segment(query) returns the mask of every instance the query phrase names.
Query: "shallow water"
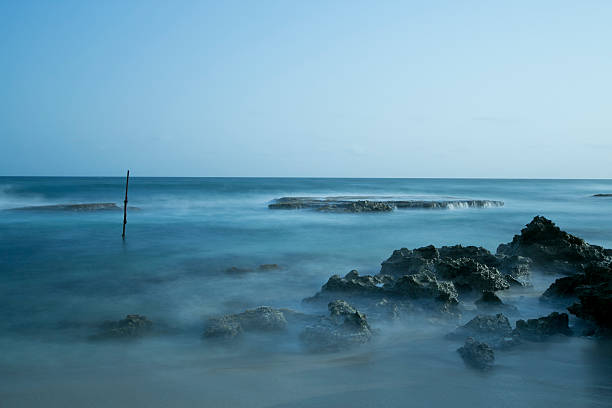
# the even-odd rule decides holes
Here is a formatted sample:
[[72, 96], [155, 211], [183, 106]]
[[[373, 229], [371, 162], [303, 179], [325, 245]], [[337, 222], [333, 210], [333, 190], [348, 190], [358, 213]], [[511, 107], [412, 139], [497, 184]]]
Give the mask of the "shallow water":
[[[428, 245], [481, 245], [494, 251], [499, 243], [506, 242], [536, 215], [543, 215], [591, 243], [612, 248], [612, 198], [590, 196], [596, 193], [612, 192], [611, 180], [542, 180], [139, 178], [130, 178], [130, 205], [141, 208], [128, 213], [127, 240], [121, 241], [122, 212], [26, 212], [0, 211], [0, 346], [0, 406], [229, 406], [280, 407], [327, 406], [519, 406], [610, 406], [612, 402], [612, 353], [610, 343], [577, 337], [496, 354], [496, 368], [487, 374], [467, 369], [455, 351], [459, 343], [442, 339], [455, 325], [434, 324], [420, 317], [380, 327], [380, 334], [372, 344], [338, 354], [307, 354], [292, 337], [249, 337], [233, 348], [219, 348], [200, 339], [204, 320], [215, 314], [237, 312], [260, 304], [304, 310], [300, 300], [315, 293], [331, 274], [357, 269], [362, 273], [376, 273], [393, 249]], [[387, 195], [425, 199], [454, 198], [503, 200], [504, 208], [432, 210], [402, 210], [381, 214], [341, 214], [267, 209], [268, 201], [283, 196], [336, 196], [341, 195]], [[123, 178], [28, 178], [0, 177], [0, 209], [34, 205], [95, 202], [123, 202]], [[129, 313], [140, 313], [175, 330], [171, 334], [128, 343], [89, 343], [86, 338], [100, 321], [119, 319]], [[519, 306], [520, 314], [511, 318], [535, 318], [556, 309], [539, 302], [537, 297], [555, 277], [536, 274], [533, 288], [503, 292], [504, 301]], [[232, 265], [256, 270], [236, 276], [223, 272]], [[277, 271], [256, 271], [258, 264], [276, 263], [283, 267]]]

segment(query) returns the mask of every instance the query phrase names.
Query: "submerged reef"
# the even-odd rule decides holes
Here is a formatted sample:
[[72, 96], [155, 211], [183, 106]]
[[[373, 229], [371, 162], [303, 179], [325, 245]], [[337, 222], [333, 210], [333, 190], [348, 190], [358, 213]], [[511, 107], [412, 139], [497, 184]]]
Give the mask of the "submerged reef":
[[352, 213], [373, 212], [388, 212], [394, 209], [436, 209], [469, 208], [474, 207], [478, 208], [499, 207], [505, 204], [501, 201], [463, 199], [441, 200], [431, 200], [399, 199], [391, 197], [361, 196], [340, 196], [338, 197], [282, 197], [275, 200], [267, 206], [271, 209], [311, 209], [324, 212], [348, 212]]

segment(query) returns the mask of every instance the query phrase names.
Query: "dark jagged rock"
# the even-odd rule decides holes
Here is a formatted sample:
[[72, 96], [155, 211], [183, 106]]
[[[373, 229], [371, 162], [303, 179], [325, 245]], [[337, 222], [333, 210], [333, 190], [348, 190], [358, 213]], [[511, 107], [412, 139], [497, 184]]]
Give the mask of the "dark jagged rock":
[[398, 279], [388, 291], [412, 299], [432, 299], [440, 302], [454, 305], [458, 303], [457, 292], [452, 282], [442, 281], [438, 281], [434, 275], [426, 272], [417, 274], [404, 276]]
[[476, 305], [479, 311], [494, 312], [503, 312], [509, 314], [515, 314], [519, 311], [515, 306], [503, 303], [503, 301], [493, 292], [489, 291], [485, 291], [479, 299], [475, 301], [475, 305]]
[[547, 316], [534, 319], [530, 319], [526, 321], [522, 320], [518, 320], [516, 323], [516, 328], [513, 333], [515, 335], [522, 339], [533, 341], [543, 341], [551, 336], [559, 334], [568, 336], [573, 334], [568, 325], [569, 319], [566, 313], [554, 312]]
[[365, 275], [360, 277], [356, 270], [352, 270], [343, 278], [337, 275], [334, 275], [330, 277], [327, 283], [322, 286], [322, 292], [331, 292], [350, 293], [362, 295], [380, 295], [384, 293], [383, 285], [385, 280], [384, 277]]
[[279, 331], [284, 330], [287, 326], [287, 321], [282, 311], [266, 306], [262, 306], [237, 314], [224, 316], [217, 318], [212, 318], [207, 321], [203, 336], [207, 338], [214, 338], [231, 339], [240, 336], [243, 332], [254, 331]]
[[117, 321], [110, 321], [103, 323], [100, 327], [100, 332], [90, 338], [94, 340], [113, 339], [123, 339], [138, 338], [150, 333], [151, 333], [154, 324], [144, 316], [133, 314], [125, 316], [127, 318]]
[[353, 307], [347, 302], [343, 300], [336, 300], [328, 304], [328, 309], [331, 316], [334, 317], [339, 316], [344, 317], [348, 315], [354, 314], [357, 310]]
[[480, 308], [490, 308], [499, 307], [503, 305], [502, 301], [494, 292], [490, 291], [484, 291], [481, 297], [474, 303]]
[[457, 350], [466, 364], [477, 369], [486, 370], [491, 368], [495, 359], [493, 349], [485, 343], [479, 342], [470, 337], [466, 339], [466, 340], [464, 345]]
[[542, 295], [542, 299], [545, 300], [569, 298], [573, 298], [577, 297], [576, 289], [587, 282], [586, 281], [584, 274], [578, 274], [572, 276], [564, 277], [557, 279], [551, 285]]
[[454, 331], [445, 336], [450, 339], [463, 339], [467, 337], [471, 337], [479, 341], [485, 342], [489, 344], [494, 348], [499, 349], [505, 349], [513, 346], [518, 343], [512, 334], [512, 328], [508, 319], [505, 315], [500, 313], [495, 315], [478, 315], [464, 325], [459, 327]]
[[500, 313], [495, 315], [479, 315], [475, 317], [467, 323], [448, 335], [449, 338], [464, 338], [468, 336], [477, 338], [479, 339], [485, 337], [509, 337], [512, 333], [512, 328], [508, 319], [505, 315]]
[[439, 255], [438, 250], [432, 245], [412, 250], [405, 248], [399, 250], [395, 250], [391, 256], [381, 264], [380, 274], [399, 277], [433, 270], [433, 264], [439, 260]]
[[434, 305], [430, 304], [424, 309], [429, 312], [433, 311], [456, 314], [454, 308], [458, 303], [456, 290], [451, 282], [438, 281], [432, 273], [425, 273], [403, 277], [395, 281], [389, 276], [360, 276], [357, 271], [353, 270], [343, 277], [336, 275], [331, 276], [327, 283], [323, 285], [321, 291], [312, 297], [303, 300], [308, 303], [325, 302], [341, 297], [357, 304], [376, 318], [386, 319], [399, 317], [400, 310], [404, 312], [414, 310], [410, 300], [434, 301]]
[[591, 264], [586, 267], [579, 285], [574, 289], [579, 301], [567, 309], [573, 314], [583, 319], [594, 321], [600, 328], [612, 329], [612, 262], [609, 263]]
[[380, 273], [398, 278], [402, 276], [428, 272], [434, 273], [439, 280], [452, 279], [459, 290], [500, 290], [509, 288], [510, 284], [527, 285], [529, 281], [529, 260], [523, 257], [515, 256], [511, 257], [503, 256], [496, 256], [483, 247], [457, 245], [453, 246], [445, 246], [438, 249], [431, 245], [426, 247], [411, 250], [404, 248], [394, 251], [392, 255], [382, 263]]
[[543, 270], [570, 275], [581, 271], [584, 264], [592, 262], [600, 262], [606, 260], [606, 251], [600, 246], [590, 245], [580, 238], [563, 231], [551, 221], [541, 216], [537, 216], [522, 230], [520, 235], [515, 235], [511, 243], [500, 245], [497, 250], [497, 254], [511, 256], [518, 255], [531, 258], [535, 266]]
[[356, 310], [353, 306], [342, 300], [337, 300], [327, 305], [330, 311], [331, 317], [325, 317], [315, 324], [306, 326], [300, 335], [300, 339], [309, 350], [314, 351], [337, 351], [345, 349], [361, 344], [367, 343], [372, 338], [372, 331], [368, 323], [365, 315]]
[[470, 246], [455, 245], [453, 246], [444, 246], [439, 249], [440, 258], [455, 259], [467, 258], [487, 266], [497, 267], [498, 263], [498, 259], [488, 250], [482, 247]]
[[444, 259], [438, 262], [435, 267], [437, 273], [442, 279], [451, 280], [460, 291], [469, 291], [473, 290], [484, 291], [494, 291], [508, 289], [510, 286], [506, 279], [496, 268], [487, 266], [476, 261], [470, 258], [460, 258], [458, 259]]
[[496, 257], [499, 261], [497, 268], [503, 274], [510, 285], [519, 286], [530, 286], [530, 271], [531, 259], [526, 257], [515, 255], [512, 256], [496, 255]]

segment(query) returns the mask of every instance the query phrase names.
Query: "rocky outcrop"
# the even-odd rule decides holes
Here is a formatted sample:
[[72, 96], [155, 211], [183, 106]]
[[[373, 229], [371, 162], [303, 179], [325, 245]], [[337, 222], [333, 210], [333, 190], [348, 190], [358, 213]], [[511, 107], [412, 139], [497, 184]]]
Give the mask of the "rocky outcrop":
[[395, 208], [402, 209], [444, 209], [467, 208], [475, 207], [478, 208], [499, 207], [504, 205], [503, 201], [481, 200], [409, 200], [395, 199], [387, 197], [363, 196], [342, 196], [338, 197], [282, 197], [274, 200], [267, 207], [271, 209], [313, 209], [321, 211], [344, 212], [386, 212], [391, 211]]
[[510, 286], [505, 277], [494, 267], [487, 266], [469, 258], [461, 258], [457, 259], [444, 259], [439, 261], [436, 265], [436, 271], [439, 277], [443, 279], [452, 281], [459, 291], [494, 291], [508, 289]]
[[460, 327], [456, 333], [460, 333], [474, 337], [478, 337], [482, 335], [489, 336], [504, 337], [510, 335], [513, 330], [507, 317], [500, 313], [495, 315], [479, 315], [475, 317], [463, 326]]
[[232, 339], [240, 336], [243, 332], [260, 331], [283, 331], [287, 326], [287, 321], [282, 311], [266, 306], [261, 306], [238, 314], [228, 315], [216, 318], [212, 318], [207, 321], [203, 335], [206, 338]]
[[427, 310], [446, 313], [450, 312], [455, 313], [453, 309], [458, 303], [457, 292], [452, 282], [446, 281], [439, 281], [432, 273], [426, 272], [404, 276], [399, 279], [395, 280], [389, 276], [372, 276], [368, 275], [360, 276], [356, 270], [353, 270], [343, 277], [334, 274], [322, 287], [321, 291], [311, 298], [303, 299], [307, 303], [327, 301], [340, 296], [352, 302], [356, 302], [370, 313], [378, 318], [397, 318], [401, 310], [414, 310], [410, 301], [435, 302], [424, 308]]
[[588, 244], [583, 240], [562, 230], [551, 221], [541, 216], [537, 216], [522, 230], [520, 235], [515, 235], [511, 243], [498, 245], [497, 255], [530, 257], [534, 266], [542, 270], [569, 275], [581, 272], [584, 265], [594, 262], [606, 261], [606, 251], [601, 247]]
[[399, 277], [427, 271], [433, 271], [434, 265], [440, 258], [438, 250], [432, 245], [411, 250], [404, 248], [393, 251], [392, 255], [386, 260], [381, 265], [380, 275], [389, 275], [395, 277]]
[[476, 369], [487, 370], [491, 368], [495, 359], [493, 349], [485, 343], [479, 342], [469, 336], [466, 340], [464, 345], [457, 350], [466, 364]]
[[363, 200], [353, 202], [337, 204], [330, 204], [322, 206], [317, 208], [318, 211], [337, 212], [350, 212], [354, 213], [373, 212], [388, 212], [393, 210], [393, 207], [387, 203]]
[[422, 272], [417, 274], [404, 276], [395, 281], [393, 285], [388, 288], [388, 292], [411, 299], [432, 299], [441, 303], [458, 305], [457, 292], [452, 282], [444, 281], [438, 281], [432, 273]]
[[331, 276], [328, 280], [322, 287], [321, 292], [327, 292], [353, 294], [364, 296], [374, 296], [384, 294], [383, 284], [388, 280], [383, 277], [366, 275], [360, 276], [356, 270], [352, 270], [343, 277], [336, 275]]
[[445, 336], [450, 339], [464, 339], [467, 337], [471, 337], [479, 341], [488, 343], [491, 347], [499, 349], [505, 349], [517, 344], [517, 342], [512, 336], [512, 327], [507, 317], [501, 313], [494, 315], [478, 315], [464, 325], [459, 327], [454, 331]]
[[478, 308], [484, 308], [482, 309], [490, 308], [494, 308], [501, 307], [503, 304], [502, 300], [492, 291], [485, 291], [479, 299], [475, 303]]
[[542, 295], [541, 300], [570, 303], [573, 301], [578, 301], [567, 308], [571, 313], [583, 319], [591, 321], [598, 325], [601, 328], [612, 328], [612, 317], [609, 311], [612, 310], [612, 262], [602, 262], [585, 265], [582, 273], [557, 279]]
[[595, 322], [599, 327], [612, 330], [612, 263], [608, 263], [592, 264], [587, 266], [574, 291], [580, 302], [578, 302], [568, 308], [571, 313], [583, 319]]
[[274, 263], [275, 264], [263, 264], [259, 265], [257, 269], [260, 271], [266, 271], [279, 270], [280, 268], [280, 266], [279, 265]]
[[327, 305], [330, 312], [330, 317], [321, 318], [317, 323], [306, 326], [300, 335], [300, 339], [308, 350], [320, 352], [323, 351], [337, 351], [347, 349], [351, 347], [369, 342], [373, 334], [365, 315], [343, 300], [337, 300]]
[[535, 319], [523, 320], [518, 320], [516, 323], [516, 328], [513, 333], [516, 336], [522, 339], [533, 341], [544, 341], [554, 335], [564, 335], [568, 336], [573, 334], [568, 325], [569, 319], [566, 313], [554, 312], [547, 316]]
[[229, 315], [216, 318], [211, 318], [206, 323], [203, 335], [204, 338], [210, 338], [228, 340], [236, 338], [242, 335], [243, 329], [238, 319], [236, 319], [234, 315]]
[[563, 277], [556, 280], [550, 286], [542, 295], [542, 300], [548, 300], [571, 299], [577, 297], [577, 288], [587, 282], [584, 274], [577, 274], [571, 276]]
[[126, 315], [126, 318], [118, 321], [107, 321], [100, 326], [100, 331], [97, 335], [91, 336], [91, 340], [118, 339], [128, 339], [139, 338], [152, 332], [153, 327], [153, 323], [144, 316], [136, 314]]
[[[459, 291], [494, 291], [510, 288], [510, 282], [522, 284], [527, 280], [529, 263], [527, 259], [516, 257], [509, 259], [504, 256], [497, 257], [484, 248], [472, 246], [445, 246], [437, 249], [432, 245], [411, 250], [405, 248], [395, 250], [391, 256], [381, 264], [380, 275], [389, 275], [397, 278], [426, 272], [432, 274], [439, 280], [451, 280]], [[503, 267], [506, 273], [501, 273], [498, 267]]]
[[496, 257], [498, 261], [497, 267], [511, 286], [530, 286], [530, 277], [531, 259], [529, 258], [517, 255], [508, 256], [497, 254]]
[[[36, 206], [30, 206], [10, 209], [10, 211], [64, 211], [83, 212], [106, 211], [118, 211], [122, 209], [115, 203], [85, 203], [81, 204], [60, 204]], [[135, 207], [128, 207], [128, 210], [139, 210]]]

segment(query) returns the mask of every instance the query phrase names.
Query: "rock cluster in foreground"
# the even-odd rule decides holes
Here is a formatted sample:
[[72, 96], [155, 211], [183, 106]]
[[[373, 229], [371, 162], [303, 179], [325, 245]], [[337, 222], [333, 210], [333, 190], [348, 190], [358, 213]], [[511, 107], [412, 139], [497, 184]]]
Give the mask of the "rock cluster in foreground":
[[[518, 346], [524, 342], [543, 342], [553, 338], [573, 335], [568, 314], [561, 310], [542, 317], [516, 321], [514, 328], [507, 316], [518, 312], [514, 306], [505, 304], [497, 293], [516, 285], [529, 285], [529, 274], [544, 271], [568, 275], [555, 281], [541, 297], [546, 300], [567, 302], [569, 313], [594, 325], [605, 335], [612, 327], [612, 261], [609, 250], [588, 243], [561, 230], [544, 217], [535, 217], [510, 243], [500, 245], [496, 255], [481, 247], [456, 245], [437, 248], [432, 245], [411, 250], [404, 248], [395, 251], [383, 262], [377, 275], [361, 275], [354, 269], [344, 276], [332, 275], [318, 293], [304, 301], [313, 308], [327, 307], [327, 315], [306, 314], [290, 310], [262, 306], [239, 313], [210, 318], [204, 326], [203, 339], [229, 342], [255, 333], [295, 335], [306, 349], [312, 351], [339, 351], [370, 342], [378, 331], [371, 326], [385, 320], [396, 320], [408, 315], [421, 315], [455, 319], [476, 307], [480, 313], [446, 336], [465, 343], [457, 350], [468, 365], [480, 369], [488, 369], [494, 364], [495, 352]], [[141, 315], [129, 315], [124, 319], [103, 324], [94, 339], [114, 339], [137, 338], [151, 333], [153, 323]], [[278, 268], [274, 263], [260, 266], [260, 270], [272, 270]]]

